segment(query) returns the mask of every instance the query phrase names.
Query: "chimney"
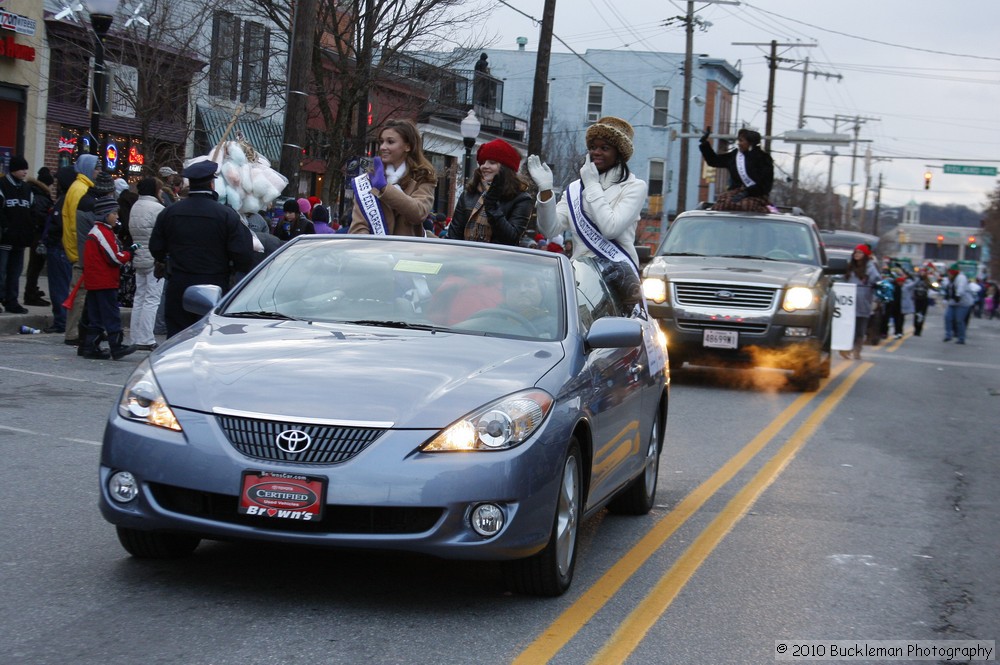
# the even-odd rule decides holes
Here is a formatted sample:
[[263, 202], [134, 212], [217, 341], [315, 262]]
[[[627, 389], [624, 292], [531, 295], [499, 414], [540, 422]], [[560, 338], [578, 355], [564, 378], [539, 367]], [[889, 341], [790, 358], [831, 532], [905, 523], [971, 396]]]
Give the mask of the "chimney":
[[523, 51], [525, 50], [525, 47], [528, 41], [527, 37], [520, 36], [516, 38], [516, 42], [518, 46], [518, 50]]

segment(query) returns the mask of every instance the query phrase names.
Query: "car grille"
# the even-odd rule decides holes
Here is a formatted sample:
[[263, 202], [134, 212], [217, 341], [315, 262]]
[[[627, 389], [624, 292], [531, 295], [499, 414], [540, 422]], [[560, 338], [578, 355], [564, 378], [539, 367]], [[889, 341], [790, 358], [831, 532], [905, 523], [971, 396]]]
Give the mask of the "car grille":
[[769, 287], [758, 287], [742, 285], [694, 283], [674, 283], [674, 303], [684, 306], [708, 306], [735, 309], [768, 310], [773, 306], [777, 289]]
[[[278, 461], [294, 464], [333, 464], [347, 461], [362, 451], [381, 436], [386, 430], [377, 428], [308, 424], [268, 420], [217, 414], [217, 420], [229, 441], [239, 452], [253, 458]], [[291, 453], [279, 449], [276, 442], [279, 434], [291, 430], [297, 430], [309, 436], [311, 443], [303, 452]]]
[[702, 331], [707, 329], [716, 330], [730, 330], [737, 331], [744, 334], [762, 334], [767, 331], [768, 325], [766, 322], [744, 322], [728, 320], [720, 320], [692, 319], [682, 318], [677, 320], [677, 327], [682, 330], [691, 331]]
[[198, 491], [157, 483], [150, 483], [149, 488], [156, 502], [166, 510], [194, 517], [276, 531], [316, 533], [365, 534], [415, 534], [427, 532], [442, 518], [444, 508], [325, 505], [323, 518], [319, 521], [283, 520], [254, 517], [238, 514], [238, 497], [229, 495]]

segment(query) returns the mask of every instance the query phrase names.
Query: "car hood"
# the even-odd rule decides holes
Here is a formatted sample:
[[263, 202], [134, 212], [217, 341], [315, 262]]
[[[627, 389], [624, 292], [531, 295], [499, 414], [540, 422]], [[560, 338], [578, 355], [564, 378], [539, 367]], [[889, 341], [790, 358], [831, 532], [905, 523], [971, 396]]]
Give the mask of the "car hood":
[[753, 259], [742, 259], [723, 257], [697, 257], [675, 256], [671, 257], [659, 256], [650, 263], [646, 270], [646, 277], [666, 277], [671, 281], [724, 281], [728, 282], [749, 281], [760, 284], [772, 285], [779, 288], [790, 284], [806, 286], [814, 286], [823, 274], [820, 267], [791, 262]]
[[214, 407], [282, 416], [391, 423], [398, 427], [438, 429], [449, 424], [462, 415], [499, 397], [533, 385], [565, 356], [560, 342], [529, 341], [474, 335], [297, 322], [230, 322], [214, 317], [196, 335], [165, 348], [151, 358], [153, 371], [169, 405], [210, 413]]

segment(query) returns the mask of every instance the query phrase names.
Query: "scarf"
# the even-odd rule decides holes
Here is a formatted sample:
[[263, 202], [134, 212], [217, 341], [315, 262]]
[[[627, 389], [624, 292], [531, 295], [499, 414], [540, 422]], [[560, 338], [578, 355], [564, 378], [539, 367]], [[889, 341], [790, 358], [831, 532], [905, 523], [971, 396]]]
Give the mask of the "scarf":
[[483, 191], [477, 201], [470, 214], [464, 230], [464, 240], [471, 241], [490, 243], [492, 236], [492, 229], [485, 211], [484, 200], [486, 191]]
[[391, 165], [385, 165], [384, 168], [387, 184], [388, 185], [394, 185], [398, 187], [398, 182], [403, 178], [407, 171], [407, 167], [405, 161], [398, 167]]

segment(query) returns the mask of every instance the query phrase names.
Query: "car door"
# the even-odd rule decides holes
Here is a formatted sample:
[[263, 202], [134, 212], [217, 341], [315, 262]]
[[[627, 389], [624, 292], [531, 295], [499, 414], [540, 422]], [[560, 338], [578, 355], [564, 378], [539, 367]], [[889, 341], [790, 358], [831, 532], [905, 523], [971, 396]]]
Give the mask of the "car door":
[[[644, 382], [643, 364], [646, 358], [642, 346], [627, 348], [595, 349], [589, 350], [586, 362], [591, 378], [591, 392], [588, 407], [592, 419], [593, 447], [592, 478], [588, 504], [599, 503], [633, 476], [641, 462], [641, 433], [640, 420]], [[627, 316], [602, 277], [599, 269], [592, 261], [587, 259], [575, 262], [578, 308], [581, 331], [586, 334], [594, 320], [605, 316]]]

